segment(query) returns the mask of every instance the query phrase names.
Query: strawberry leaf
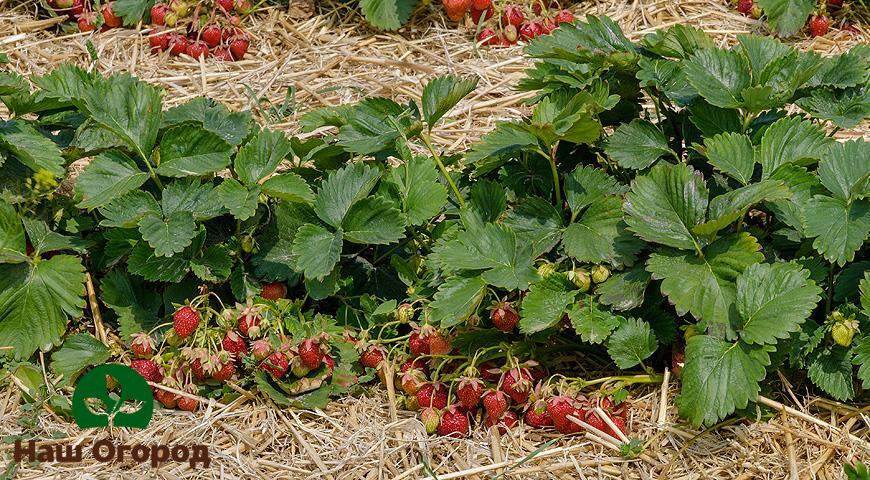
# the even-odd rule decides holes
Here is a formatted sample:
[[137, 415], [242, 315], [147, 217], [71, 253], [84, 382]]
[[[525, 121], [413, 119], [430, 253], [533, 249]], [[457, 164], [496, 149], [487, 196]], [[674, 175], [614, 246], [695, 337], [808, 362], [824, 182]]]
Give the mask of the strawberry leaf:
[[229, 166], [232, 147], [216, 135], [204, 129], [187, 125], [180, 125], [167, 129], [163, 135], [160, 145], [160, 164], [156, 170], [159, 175], [174, 177], [199, 176], [219, 171]]
[[818, 165], [818, 174], [822, 184], [837, 198], [847, 202], [870, 196], [870, 144], [861, 139], [842, 143], [834, 141], [828, 153]]
[[768, 206], [778, 219], [805, 235], [806, 218], [806, 209], [807, 203], [813, 196], [824, 192], [818, 177], [808, 172], [806, 168], [791, 164], [785, 164], [777, 169], [770, 177], [771, 180], [780, 180], [788, 187], [793, 197], [789, 200], [780, 200], [768, 202]]
[[291, 143], [283, 133], [264, 129], [260, 131], [257, 135], [240, 148], [234, 162], [234, 169], [240, 181], [246, 185], [256, 185], [273, 173], [280, 164], [292, 151]]
[[25, 217], [23, 217], [22, 222], [33, 249], [35, 255], [65, 250], [71, 250], [81, 253], [86, 253], [87, 242], [80, 237], [63, 235], [50, 230], [47, 224], [43, 220]]
[[[712, 48], [716, 46], [712, 38], [702, 30], [688, 25], [679, 24], [646, 35], [641, 42], [643, 46], [659, 56], [683, 59], [688, 57], [698, 50], [708, 48]], [[676, 65], [676, 62], [669, 62]]]
[[438, 252], [441, 260], [448, 268], [456, 270], [486, 270], [482, 277], [490, 284], [502, 288], [526, 290], [529, 283], [539, 278], [533, 266], [532, 245], [518, 243], [515, 232], [506, 226], [495, 224], [487, 224], [483, 227], [462, 232], [454, 239], [446, 243]]
[[127, 340], [134, 334], [141, 332], [148, 332], [160, 322], [158, 312], [163, 302], [161, 296], [146, 286], [145, 282], [118, 270], [113, 270], [102, 279], [100, 285], [101, 298], [104, 304], [112, 310], [118, 318], [119, 331], [123, 339]]
[[342, 247], [343, 233], [340, 229], [334, 233], [321, 226], [312, 224], [305, 224], [298, 229], [293, 244], [293, 252], [298, 269], [302, 271], [307, 278], [324, 279], [333, 269], [339, 258]]
[[477, 88], [478, 78], [470, 78], [466, 79], [450, 75], [445, 75], [434, 79], [427, 83], [423, 90], [421, 99], [423, 115], [430, 130], [437, 122], [466, 96]]
[[191, 260], [191, 269], [194, 274], [203, 281], [212, 282], [223, 282], [229, 277], [233, 263], [233, 259], [228, 248], [223, 245], [213, 245], [204, 251], [202, 255]]
[[293, 243], [300, 225], [320, 223], [317, 217], [309, 205], [304, 204], [285, 202], [278, 202], [273, 211], [274, 222], [268, 225], [266, 232], [262, 235], [259, 251], [253, 258], [253, 262], [256, 267], [257, 275], [268, 280], [285, 280], [296, 276], [296, 258], [293, 253]]
[[[484, 135], [480, 140], [473, 145], [471, 150], [466, 155], [466, 161], [473, 164], [492, 157], [498, 157], [505, 154], [519, 151], [527, 147], [535, 147], [539, 144], [537, 137], [530, 131], [526, 125], [519, 123], [498, 123], [493, 131]], [[484, 175], [488, 170], [478, 170], [478, 175]]]
[[368, 22], [378, 28], [386, 30], [396, 30], [410, 18], [410, 14], [418, 0], [360, 0], [359, 4], [362, 12]]
[[308, 183], [300, 176], [292, 172], [288, 172], [269, 177], [262, 185], [262, 191], [269, 196], [290, 202], [296, 202], [310, 204], [314, 199], [314, 195]]
[[609, 138], [604, 151], [622, 167], [639, 170], [646, 169], [662, 156], [669, 155], [676, 157], [676, 153], [671, 150], [666, 137], [659, 127], [647, 120], [635, 119], [629, 123], [620, 125]]
[[812, 246], [829, 261], [842, 266], [854, 259], [856, 251], [862, 247], [870, 234], [870, 200], [859, 200], [849, 203], [841, 199], [821, 195], [817, 195], [806, 202], [805, 211], [806, 235], [811, 238], [815, 237]]
[[354, 203], [345, 216], [341, 227], [344, 232], [344, 238], [350, 242], [362, 244], [390, 244], [402, 238], [404, 234], [404, 222], [399, 211], [393, 207], [391, 203], [382, 197], [371, 196]]
[[573, 304], [567, 313], [573, 328], [581, 337], [584, 342], [595, 344], [602, 344], [608, 337], [620, 324], [623, 318], [607, 310], [599, 308], [597, 300], [593, 295], [584, 295], [581, 300]]
[[87, 89], [84, 101], [84, 107], [92, 119], [119, 137], [124, 144], [144, 158], [149, 157], [157, 140], [157, 135], [161, 124], [162, 106], [162, 91], [127, 74], [120, 74], [104, 78], [96, 78], [92, 88]]
[[838, 91], [832, 91], [824, 89], [814, 89], [809, 96], [798, 99], [795, 103], [813, 117], [829, 120], [839, 127], [845, 129], [850, 129], [855, 127], [870, 115], [870, 88], [865, 87]]
[[551, 250], [561, 240], [563, 227], [561, 215], [551, 203], [539, 197], [528, 197], [523, 202], [516, 205], [509, 211], [504, 219], [503, 224], [511, 229], [516, 233], [518, 242], [523, 243], [530, 243], [533, 247], [533, 255], [536, 257]]
[[694, 426], [712, 425], [739, 409], [745, 408], [749, 403], [757, 398], [760, 390], [759, 382], [764, 379], [766, 372], [765, 367], [770, 364], [769, 356], [763, 347], [752, 346], [742, 342], [732, 343], [707, 335], [695, 335], [688, 340], [685, 350], [685, 366], [681, 374], [682, 392], [676, 399], [680, 414], [688, 419]]
[[196, 227], [193, 216], [188, 212], [179, 211], [164, 217], [151, 214], [144, 216], [139, 222], [139, 231], [144, 239], [149, 243], [154, 250], [155, 255], [159, 257], [169, 257], [181, 252], [191, 244], [196, 232]]
[[66, 338], [61, 348], [52, 354], [50, 367], [55, 373], [65, 376], [61, 385], [71, 385], [79, 373], [88, 367], [106, 362], [111, 356], [111, 351], [101, 342], [92, 335], [85, 333], [79, 333]]
[[61, 156], [60, 148], [51, 140], [42, 134], [30, 124], [20, 120], [11, 120], [7, 121], [0, 121], [0, 153], [7, 150], [24, 165], [35, 172], [46, 170], [56, 177], [61, 176], [65, 173], [66, 160]]
[[598, 263], [607, 262], [615, 266], [630, 265], [634, 263], [637, 253], [644, 247], [643, 242], [626, 230], [626, 225], [623, 220], [622, 203], [622, 198], [617, 196], [608, 196], [600, 198], [589, 206], [579, 218], [565, 229], [562, 240], [565, 251], [568, 255], [580, 262]]
[[256, 184], [247, 187], [238, 181], [232, 178], [227, 178], [213, 190], [223, 206], [236, 218], [243, 221], [255, 215], [259, 203], [260, 187]]
[[430, 319], [433, 323], [438, 324], [445, 328], [463, 323], [476, 312], [487, 291], [487, 283], [479, 276], [467, 277], [459, 275], [447, 278], [439, 287], [430, 305], [431, 311]]
[[834, 345], [815, 351], [807, 368], [807, 374], [814, 384], [837, 400], [844, 401], [854, 398], [852, 355], [851, 351], [838, 345]]
[[755, 162], [753, 146], [749, 137], [745, 135], [736, 133], [723, 133], [705, 139], [705, 155], [709, 158], [709, 163], [744, 185], [748, 184], [752, 178]]
[[231, 112], [222, 104], [206, 97], [198, 97], [181, 105], [169, 109], [164, 112], [162, 122], [162, 129], [175, 125], [194, 122], [206, 130], [220, 137], [227, 143], [234, 146], [239, 145], [247, 136], [250, 129], [251, 115], [249, 111], [239, 112]]
[[538, 332], [551, 327], [560, 322], [568, 307], [573, 303], [578, 292], [574, 286], [562, 274], [554, 274], [530, 286], [528, 293], [524, 298], [522, 303], [521, 318], [519, 323], [520, 331], [527, 334]]
[[390, 175], [385, 181], [396, 193], [397, 204], [410, 225], [420, 225], [428, 221], [440, 213], [447, 201], [447, 189], [438, 180], [438, 174], [433, 163], [426, 157], [414, 157], [406, 163], [390, 170]]
[[789, 36], [794, 34], [800, 30], [806, 23], [815, 6], [814, 0], [758, 0], [758, 4], [763, 10], [771, 26], [778, 35], [783, 36]]
[[565, 198], [572, 211], [578, 214], [582, 209], [596, 201], [601, 196], [624, 193], [624, 189], [615, 179], [602, 170], [589, 166], [579, 166], [565, 178]]
[[689, 82], [710, 104], [724, 108], [737, 108], [743, 106], [741, 92], [750, 86], [749, 62], [735, 50], [721, 50], [713, 48], [706, 48], [698, 51], [688, 59], [684, 60], [684, 69]]
[[99, 225], [107, 227], [130, 228], [137, 228], [138, 224], [142, 217], [150, 214], [161, 215], [161, 207], [150, 193], [142, 190], [135, 190], [117, 198], [106, 205], [98, 209], [103, 218]]
[[[852, 359], [852, 364], [858, 366], [857, 378], [861, 380], [864, 389], [870, 388], [870, 335], [865, 335], [852, 350], [854, 356]], [[868, 283], [866, 291], [870, 291], [870, 277], [865, 277], [864, 282]], [[870, 312], [870, 308], [864, 307], [865, 312]]]
[[321, 219], [335, 228], [339, 228], [351, 205], [369, 194], [379, 179], [379, 171], [362, 163], [354, 163], [332, 173], [321, 184], [314, 203], [314, 210]]
[[20, 359], [27, 358], [40, 348], [60, 341], [69, 320], [80, 316], [85, 305], [85, 274], [79, 258], [67, 255], [57, 255], [49, 259], [32, 263], [0, 264], [0, 277], [6, 279], [5, 285], [0, 291], [0, 346], [13, 347], [0, 352]]
[[758, 153], [758, 159], [762, 166], [762, 179], [768, 178], [781, 166], [788, 163], [795, 163], [805, 166], [823, 158], [835, 141], [831, 138], [826, 136], [825, 132], [818, 125], [798, 117], [786, 117], [775, 122], [766, 130], [762, 138]]
[[645, 57], [641, 57], [638, 64], [640, 68], [637, 77], [642, 87], [653, 87], [660, 91], [677, 105], [682, 106], [690, 104], [697, 98], [698, 93], [693, 86], [689, 83], [682, 65], [673, 61], [658, 59], [649, 59]]
[[225, 212], [222, 202], [211, 183], [201, 183], [196, 179], [191, 178], [186, 180], [174, 181], [163, 189], [161, 202], [164, 215], [169, 216], [177, 212], [190, 212], [196, 221], [204, 221], [219, 216]]
[[644, 269], [643, 265], [637, 265], [637, 266], [615, 274], [611, 276], [608, 280], [598, 286], [595, 292], [599, 294], [599, 302], [603, 304], [608, 305], [613, 309], [619, 311], [625, 311], [640, 307], [643, 304], [645, 291], [651, 280], [651, 274]]
[[158, 256], [152, 248], [145, 242], [139, 242], [133, 249], [129, 256], [127, 263], [130, 272], [150, 281], [159, 281], [173, 283], [179, 283], [190, 270], [190, 260], [185, 255], [163, 256]]
[[25, 261], [26, 242], [25, 233], [20, 218], [12, 205], [3, 200], [0, 200], [0, 263], [19, 263]]
[[628, 369], [640, 364], [655, 352], [658, 347], [658, 341], [648, 322], [632, 318], [620, 319], [619, 326], [610, 336], [607, 343], [607, 352], [620, 369]]
[[118, 151], [112, 150], [101, 154], [94, 158], [76, 180], [75, 185], [76, 194], [79, 199], [78, 208], [91, 209], [103, 206], [115, 199], [137, 189], [145, 183], [149, 177], [147, 173], [140, 170], [139, 166], [129, 157]]

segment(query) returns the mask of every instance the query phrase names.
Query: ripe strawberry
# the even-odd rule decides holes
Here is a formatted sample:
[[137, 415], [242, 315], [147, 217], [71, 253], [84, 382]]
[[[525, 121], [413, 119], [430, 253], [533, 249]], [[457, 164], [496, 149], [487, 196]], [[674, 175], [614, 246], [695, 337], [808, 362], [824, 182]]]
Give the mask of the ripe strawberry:
[[526, 40], [530, 40], [535, 38], [543, 34], [543, 27], [539, 22], [533, 21], [524, 23], [520, 26], [519, 31], [520, 37]]
[[497, 35], [491, 28], [487, 27], [482, 29], [479, 33], [477, 37], [477, 41], [481, 46], [490, 45], [494, 44], [497, 40]]
[[428, 337], [429, 349], [429, 354], [434, 355], [443, 355], [449, 353], [451, 350], [450, 340], [437, 331], [433, 331]]
[[752, 11], [754, 4], [753, 0], [739, 0], [737, 6], [738, 12], [744, 15], [750, 15]]
[[96, 14], [92, 13], [83, 13], [77, 16], [77, 23], [78, 27], [81, 32], [88, 32], [96, 30]]
[[154, 398], [160, 402], [165, 408], [175, 408], [177, 404], [178, 396], [171, 392], [165, 390], [159, 389], [155, 389], [154, 394]]
[[163, 374], [160, 367], [153, 360], [147, 359], [134, 359], [131, 363], [130, 367], [140, 374], [146, 381], [155, 382], [155, 383], [163, 381]]
[[196, 379], [199, 380], [206, 378], [206, 376], [201, 360], [198, 358], [192, 361], [190, 365], [190, 369]]
[[185, 306], [178, 309], [173, 316], [175, 331], [179, 338], [185, 339], [192, 334], [198, 327], [200, 320], [200, 316], [198, 312], [189, 306]]
[[149, 37], [149, 44], [150, 44], [152, 53], [157, 53], [165, 51], [169, 48], [169, 38], [168, 34], [164, 33], [153, 33]]
[[133, 337], [130, 348], [132, 353], [136, 356], [142, 358], [150, 358], [154, 353], [154, 348], [152, 340], [149, 335], [143, 332], [135, 335]]
[[[612, 416], [611, 419], [612, 421], [623, 434], [626, 433], [626, 422], [623, 418], [616, 416]], [[608, 426], [606, 433], [608, 433], [612, 436], [619, 438], [619, 436], [613, 429]]]
[[571, 415], [575, 409], [575, 401], [569, 397], [565, 396], [554, 396], [547, 401], [547, 412], [554, 421], [565, 421], [568, 415]]
[[443, 5], [448, 16], [453, 21], [460, 21], [465, 16], [471, 5], [471, 0], [442, 0]]
[[378, 369], [386, 357], [386, 350], [380, 345], [370, 345], [360, 356], [360, 363], [367, 368]]
[[245, 314], [240, 317], [238, 327], [240, 332], [244, 335], [250, 337], [258, 336], [259, 332], [259, 326], [261, 322], [261, 317], [256, 314]]
[[830, 23], [829, 19], [823, 15], [816, 15], [810, 19], [808, 23], [808, 26], [812, 37], [817, 37], [826, 35], [829, 31]]
[[424, 374], [428, 373], [428, 367], [423, 359], [419, 358], [414, 358], [406, 361], [401, 365], [399, 369], [400, 373], [404, 373], [412, 369], [419, 369]]
[[452, 406], [443, 412], [437, 430], [438, 434], [442, 436], [448, 436], [456, 438], [461, 438], [467, 436], [469, 431], [469, 421], [467, 416], [456, 408], [456, 406]]
[[68, 15], [71, 20], [84, 13], [85, 7], [84, 0], [74, 0], [72, 5], [68, 11]]
[[463, 377], [460, 380], [457, 390], [457, 396], [459, 404], [465, 408], [470, 409], [475, 407], [480, 403], [485, 383], [479, 379], [468, 377]]
[[261, 361], [267, 357], [272, 353], [271, 343], [266, 339], [259, 339], [252, 342], [250, 352], [251, 350], [251, 357], [256, 361]]
[[212, 373], [211, 378], [219, 381], [224, 382], [230, 379], [234, 374], [236, 369], [234, 363], [230, 362], [225, 362], [227, 363], [222, 363], [218, 369]]
[[513, 4], [506, 5], [505, 11], [503, 15], [502, 24], [506, 26], [509, 25], [513, 25], [514, 27], [518, 27], [525, 21], [525, 17], [523, 13], [521, 8], [517, 5]]
[[281, 352], [275, 352], [268, 357], [260, 364], [260, 368], [270, 374], [276, 379], [284, 376], [289, 368], [289, 360], [285, 353]]
[[568, 23], [573, 24], [575, 19], [573, 13], [567, 10], [560, 10], [555, 17], [555, 23], [557, 26], [563, 23]]
[[501, 384], [501, 390], [508, 394], [516, 405], [525, 404], [529, 397], [533, 387], [531, 374], [527, 368], [515, 368], [510, 370], [505, 374]]
[[437, 410], [431, 407], [427, 407], [422, 409], [420, 413], [420, 419], [423, 424], [425, 429], [428, 434], [434, 434], [437, 430], [441, 420], [441, 416]]
[[[281, 282], [273, 282], [263, 285], [260, 294], [262, 298], [273, 301], [286, 298], [287, 294], [287, 285]], [[249, 43], [248, 39], [243, 36], [235, 36], [232, 40], [229, 47], [232, 56], [237, 60], [243, 58], [248, 49]]]
[[580, 418], [585, 422], [591, 426], [601, 431], [606, 433], [610, 430], [605, 422], [596, 412], [592, 410], [585, 411], [585, 418]]
[[497, 426], [499, 433], [503, 435], [507, 433], [509, 429], [513, 428], [518, 423], [518, 417], [516, 413], [510, 410], [508, 410], [499, 418], [497, 420], [492, 417], [487, 416], [484, 423], [487, 428]]
[[525, 412], [524, 419], [527, 425], [537, 428], [545, 428], [553, 426], [553, 419], [549, 414], [547, 408], [548, 408], [547, 403], [543, 400], [538, 400]]
[[[249, 46], [249, 40], [245, 37], [241, 36], [235, 36], [230, 42], [229, 49], [233, 59], [237, 61], [243, 59], [248, 50]], [[286, 286], [280, 284], [283, 288], [284, 294], [278, 298], [284, 298], [286, 295]]]
[[161, 3], [155, 3], [150, 10], [151, 24], [160, 26], [165, 25], [165, 19], [166, 15], [170, 12], [168, 5]]
[[169, 39], [170, 55], [176, 56], [180, 55], [186, 52], [187, 47], [188, 43], [188, 39], [184, 35], [176, 34], [170, 34]]
[[233, 330], [228, 330], [225, 335], [221, 343], [223, 349], [230, 353], [233, 358], [237, 359], [244, 355], [247, 350], [247, 345], [244, 339], [239, 333]]
[[228, 48], [220, 46], [216, 48], [213, 52], [213, 56], [216, 60], [223, 61], [232, 61], [234, 60]]
[[234, 5], [234, 1], [232, 0], [215, 0], [215, 4], [221, 9], [227, 12], [231, 11], [233, 9]]
[[481, 11], [490, 8], [492, 4], [492, 0], [472, 0], [471, 4], [471, 8]]
[[429, 337], [422, 335], [420, 330], [418, 329], [411, 333], [408, 341], [409, 343], [409, 347], [412, 357], [429, 354]]
[[496, 382], [500, 379], [502, 372], [500, 367], [492, 361], [487, 361], [480, 364], [479, 369], [480, 375], [483, 380], [490, 382]]
[[519, 320], [519, 315], [509, 302], [505, 301], [497, 305], [491, 310], [490, 315], [493, 326], [502, 331], [507, 332], [513, 331]]
[[509, 398], [504, 392], [497, 390], [488, 390], [482, 395], [481, 400], [483, 405], [487, 413], [487, 416], [496, 419], [500, 418], [508, 410], [509, 404]]
[[298, 352], [302, 362], [308, 369], [312, 370], [318, 368], [322, 363], [324, 354], [319, 344], [316, 340], [308, 338], [302, 341], [298, 348]]
[[431, 383], [427, 382], [420, 386], [416, 394], [417, 401], [421, 408], [426, 407], [441, 409], [446, 407], [448, 402], [448, 390], [442, 383]]
[[179, 409], [186, 411], [192, 412], [196, 410], [198, 405], [198, 400], [186, 397], [179, 397], [177, 401], [177, 405]]
[[222, 39], [222, 30], [219, 26], [215, 25], [207, 25], [202, 31], [201, 35], [201, 39], [211, 48], [217, 47], [220, 43]]
[[475, 25], [481, 24], [481, 19], [483, 16], [483, 22], [487, 21], [494, 16], [494, 10], [491, 6], [489, 8], [482, 10], [472, 8], [470, 11], [471, 17]]
[[420, 388], [420, 386], [426, 382], [426, 377], [420, 369], [412, 369], [403, 373], [400, 380], [402, 389], [407, 395], [412, 396], [416, 395]]
[[123, 18], [115, 15], [113, 10], [113, 6], [114, 2], [109, 2], [104, 4], [101, 10], [103, 17], [105, 25], [110, 28], [117, 28], [123, 25]]
[[186, 54], [191, 57], [198, 60], [207, 57], [209, 52], [209, 46], [203, 41], [199, 40], [188, 44], [186, 50]]
[[334, 370], [335, 366], [335, 362], [332, 356], [327, 354], [328, 355], [324, 355], [323, 361], [326, 366], [327, 369], [331, 371]]

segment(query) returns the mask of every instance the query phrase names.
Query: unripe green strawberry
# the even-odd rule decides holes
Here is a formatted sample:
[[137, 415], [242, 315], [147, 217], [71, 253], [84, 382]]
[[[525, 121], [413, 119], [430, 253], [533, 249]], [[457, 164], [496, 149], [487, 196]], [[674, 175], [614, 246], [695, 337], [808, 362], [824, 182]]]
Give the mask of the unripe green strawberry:
[[537, 267], [537, 272], [542, 278], [546, 278], [556, 273], [557, 271], [557, 265], [547, 262], [546, 262]]
[[591, 274], [591, 278], [593, 282], [597, 284], [602, 283], [608, 279], [611, 273], [610, 268], [602, 264], [603, 265], [598, 265], [592, 269]]
[[407, 303], [402, 303], [397, 307], [396, 314], [396, 318], [399, 323], [405, 324], [409, 322], [412, 318], [414, 313], [414, 309], [412, 305]]
[[567, 275], [568, 280], [572, 282], [580, 291], [585, 293], [590, 289], [591, 285], [591, 278], [589, 272], [584, 269], [578, 269], [574, 269], [568, 272]]
[[697, 327], [694, 325], [687, 325], [684, 330], [684, 341], [686, 342], [697, 334]]
[[428, 434], [433, 434], [437, 431], [440, 421], [441, 416], [437, 409], [427, 407], [422, 410], [420, 414], [420, 418]]
[[859, 323], [855, 320], [854, 316], [849, 316], [851, 317], [835, 322], [831, 328], [831, 336], [836, 343], [843, 347], [849, 347], [852, 343], [854, 336], [858, 331]]

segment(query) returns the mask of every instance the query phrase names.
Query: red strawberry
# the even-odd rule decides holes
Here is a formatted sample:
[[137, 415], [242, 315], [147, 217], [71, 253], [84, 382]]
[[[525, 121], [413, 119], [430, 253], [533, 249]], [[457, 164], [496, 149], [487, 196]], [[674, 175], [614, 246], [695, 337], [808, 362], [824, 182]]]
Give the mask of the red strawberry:
[[610, 430], [605, 422], [596, 412], [592, 410], [588, 410], [585, 414], [585, 418], [580, 418], [585, 422], [591, 426], [601, 431], [606, 433]]
[[494, 8], [490, 7], [486, 9], [480, 10], [473, 8], [470, 11], [471, 17], [475, 25], [481, 24], [481, 16], [484, 22], [488, 20], [494, 16]]
[[233, 330], [228, 330], [225, 335], [221, 343], [222, 347], [236, 359], [240, 358], [247, 350], [247, 344], [240, 334]]
[[169, 43], [170, 51], [171, 55], [176, 56], [180, 55], [186, 52], [187, 47], [188, 43], [188, 39], [184, 36], [179, 34], [169, 34]]
[[83, 13], [77, 16], [77, 23], [78, 27], [81, 32], [88, 32], [96, 30], [96, 14], [92, 13]]
[[453, 21], [460, 21], [464, 17], [471, 5], [471, 0], [442, 0], [446, 12], [449, 18]]
[[506, 6], [502, 21], [505, 26], [509, 25], [513, 25], [514, 27], [518, 27], [526, 20], [521, 8], [518, 5], [510, 4]]
[[471, 8], [481, 11], [491, 7], [492, 3], [492, 0], [472, 0], [471, 4]]
[[513, 428], [518, 423], [518, 417], [516, 413], [510, 410], [508, 410], [499, 418], [497, 420], [492, 417], [487, 416], [484, 423], [487, 428], [497, 426], [499, 433], [503, 435], [507, 433], [509, 429]]
[[428, 367], [423, 359], [419, 358], [414, 358], [406, 361], [401, 365], [399, 369], [400, 373], [404, 373], [412, 369], [417, 369], [421, 370], [424, 374], [428, 373]]
[[201, 380], [206, 378], [201, 360], [198, 358], [191, 362], [190, 367], [191, 371], [196, 379]]
[[544, 35], [551, 34], [558, 26], [554, 19], [548, 19], [550, 18], [546, 19], [545, 19], [542, 25], [543, 33]]
[[565, 396], [554, 396], [547, 401], [547, 412], [554, 421], [565, 421], [568, 415], [571, 415], [575, 409], [575, 401], [569, 397]]
[[555, 17], [555, 23], [557, 26], [563, 23], [568, 23], [573, 24], [575, 19], [573, 13], [567, 10], [560, 10]]
[[219, 369], [212, 373], [211, 377], [216, 380], [224, 382], [228, 380], [232, 377], [235, 372], [235, 367], [234, 363], [230, 362], [225, 363], [221, 364]]
[[504, 394], [504, 392], [497, 390], [487, 390], [482, 396], [481, 400], [483, 405], [487, 412], [487, 416], [495, 419], [499, 418], [508, 410], [509, 404], [508, 396]]
[[683, 350], [672, 351], [671, 370], [675, 375], [679, 376], [685, 363], [685, 354]]
[[164, 33], [158, 33], [154, 32], [149, 37], [149, 44], [150, 44], [152, 53], [158, 53], [167, 50], [169, 47], [169, 38], [168, 34]]
[[829, 5], [836, 7], [842, 7], [843, 5], [843, 0], [828, 0], [827, 3]]
[[432, 355], [443, 355], [449, 353], [451, 350], [450, 340], [437, 331], [433, 331], [427, 338], [429, 344], [428, 353]]
[[177, 401], [177, 405], [179, 409], [190, 412], [195, 411], [198, 405], [198, 400], [186, 397], [179, 397]]
[[232, 61], [234, 60], [228, 48], [224, 47], [217, 47], [213, 52], [213, 57], [220, 61]]
[[[287, 294], [287, 285], [281, 282], [271, 282], [262, 286], [260, 296], [265, 299], [273, 301], [286, 298]], [[241, 36], [237, 36], [233, 38], [229, 48], [233, 58], [237, 60], [243, 58], [248, 49], [249, 43], [248, 38]]]
[[233, 9], [234, 5], [234, 1], [232, 0], [215, 0], [216, 5], [221, 9], [227, 12], [231, 11]]
[[753, 0], [739, 0], [737, 7], [738, 12], [744, 15], [750, 15], [752, 11], [754, 4]]
[[[611, 417], [611, 420], [623, 434], [626, 433], [626, 423], [624, 419], [615, 415], [614, 417]], [[613, 429], [609, 427], [604, 431], [615, 437], [619, 439], [619, 436]]]
[[254, 7], [250, 0], [235, 0], [235, 10], [244, 15], [248, 15], [252, 12]]
[[[234, 60], [239, 60], [243, 59], [249, 48], [249, 40], [243, 36], [237, 36], [230, 40], [229, 50]], [[283, 284], [279, 284], [283, 289], [283, 294], [277, 298], [269, 298], [275, 300], [279, 298], [284, 298], [286, 295], [286, 286]]]
[[497, 305], [490, 313], [490, 315], [493, 325], [498, 329], [505, 332], [512, 332], [519, 320], [519, 316], [516, 311], [512, 306], [510, 302], [506, 301]]
[[260, 364], [260, 368], [270, 374], [275, 378], [280, 378], [284, 376], [289, 368], [289, 360], [284, 352], [275, 352], [268, 357]]
[[429, 354], [429, 336], [422, 336], [420, 329], [418, 329], [411, 333], [408, 341], [409, 343], [409, 347], [412, 357]]
[[198, 60], [207, 57], [209, 52], [209, 46], [203, 41], [199, 40], [188, 44], [186, 50], [186, 54], [191, 57]]
[[270, 342], [266, 339], [259, 339], [252, 342], [251, 347], [251, 354], [252, 358], [256, 361], [261, 361], [267, 357], [272, 353], [272, 348]]
[[442, 413], [437, 430], [438, 434], [442, 436], [448, 436], [456, 438], [461, 438], [467, 436], [469, 431], [469, 421], [467, 416], [456, 408], [456, 406], [451, 406]]
[[494, 44], [497, 40], [497, 36], [495, 32], [490, 28], [486, 27], [481, 30], [477, 37], [477, 42], [482, 46]]
[[460, 381], [457, 390], [457, 397], [460, 405], [468, 409], [474, 408], [480, 403], [484, 385], [484, 382], [477, 378], [463, 377]]
[[427, 407], [421, 410], [420, 415], [420, 419], [423, 424], [425, 429], [428, 434], [434, 434], [437, 430], [440, 423], [441, 417], [437, 409]]
[[298, 352], [302, 362], [308, 369], [312, 370], [318, 368], [322, 363], [324, 354], [318, 342], [310, 338], [302, 341], [298, 348]]
[[166, 4], [162, 3], [157, 3], [153, 5], [150, 11], [151, 23], [154, 25], [158, 25], [160, 26], [165, 25], [165, 17], [170, 12], [169, 8]]
[[810, 32], [812, 37], [817, 37], [826, 35], [828, 33], [830, 25], [830, 20], [826, 16], [822, 15], [815, 15], [809, 20], [808, 25]]
[[163, 381], [163, 374], [160, 367], [153, 360], [147, 359], [134, 359], [131, 363], [130, 367], [140, 374], [146, 381], [155, 382], [155, 383]]
[[210, 48], [214, 48], [218, 46], [222, 39], [222, 30], [219, 26], [215, 25], [208, 25], [202, 30], [201, 34], [201, 38]]
[[114, 2], [109, 2], [104, 4], [101, 10], [106, 27], [107, 26], [110, 28], [117, 28], [122, 26], [123, 22], [122, 18], [114, 14], [113, 7]]
[[360, 363], [367, 368], [378, 369], [386, 357], [386, 351], [381, 345], [370, 345], [360, 356]]
[[418, 403], [421, 408], [430, 407], [440, 409], [447, 407], [448, 397], [448, 392], [446, 387], [440, 383], [430, 383], [428, 382], [421, 385], [417, 391], [416, 396]]
[[323, 361], [329, 371], [334, 370], [335, 364], [335, 362], [332, 356], [328, 354], [324, 356]]
[[528, 399], [532, 390], [532, 377], [527, 368], [515, 368], [510, 370], [505, 374], [501, 384], [501, 389], [511, 397], [514, 403], [519, 405], [525, 403]]
[[543, 27], [539, 22], [533, 21], [531, 22], [523, 23], [519, 29], [519, 33], [522, 38], [526, 40], [533, 39], [543, 34]]
[[173, 316], [175, 331], [179, 338], [185, 339], [192, 334], [198, 327], [200, 320], [200, 316], [198, 312], [189, 306], [184, 306], [176, 311]]
[[412, 369], [403, 373], [400, 380], [402, 389], [407, 395], [411, 396], [415, 395], [419, 390], [421, 385], [426, 382], [426, 377], [420, 369]]
[[548, 408], [547, 403], [543, 400], [538, 400], [525, 412], [524, 419], [527, 425], [537, 428], [545, 428], [553, 426], [553, 419], [549, 414], [547, 408]]
[[502, 372], [500, 367], [492, 361], [488, 361], [482, 363], [479, 367], [480, 375], [483, 380], [490, 382], [496, 382], [500, 379]]
[[165, 390], [159, 389], [155, 389], [154, 398], [160, 402], [166, 408], [175, 408], [177, 404], [178, 396], [171, 392]]
[[135, 356], [143, 358], [150, 358], [154, 353], [154, 348], [152, 340], [149, 335], [144, 332], [134, 335], [130, 347], [131, 351]]
[[260, 333], [258, 328], [261, 322], [261, 317], [256, 314], [245, 314], [240, 317], [238, 327], [240, 332], [244, 335], [250, 337], [259, 335], [253, 335], [256, 333]]
[[72, 5], [68, 12], [69, 17], [71, 20], [75, 18], [83, 13], [85, 8], [84, 0], [74, 0]]

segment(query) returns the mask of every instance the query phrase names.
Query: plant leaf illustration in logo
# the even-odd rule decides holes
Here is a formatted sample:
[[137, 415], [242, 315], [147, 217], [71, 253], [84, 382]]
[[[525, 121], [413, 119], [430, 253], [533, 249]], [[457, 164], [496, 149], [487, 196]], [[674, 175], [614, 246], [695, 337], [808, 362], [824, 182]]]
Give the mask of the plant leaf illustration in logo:
[[[95, 367], [80, 378], [73, 395], [72, 404], [73, 417], [80, 429], [114, 426], [144, 429], [149, 425], [153, 412], [153, 399], [151, 390], [144, 378], [137, 372], [128, 366], [119, 364], [106, 364]], [[106, 377], [111, 377], [118, 382], [117, 397], [111, 396]], [[132, 412], [122, 411], [122, 408], [127, 402], [140, 405], [138, 409]], [[87, 404], [90, 399], [96, 399], [102, 411], [95, 411]]]

